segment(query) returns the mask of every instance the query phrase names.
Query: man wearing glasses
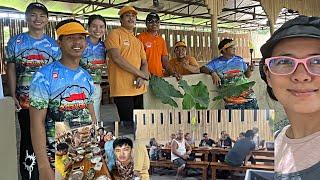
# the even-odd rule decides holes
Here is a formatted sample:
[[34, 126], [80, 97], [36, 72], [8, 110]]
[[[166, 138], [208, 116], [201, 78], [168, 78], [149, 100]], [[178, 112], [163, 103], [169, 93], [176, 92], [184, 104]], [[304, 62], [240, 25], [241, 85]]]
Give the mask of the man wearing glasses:
[[[253, 69], [252, 65], [248, 66], [245, 62], [242, 57], [235, 55], [235, 44], [232, 39], [224, 39], [219, 43], [218, 48], [222, 55], [219, 57], [212, 60], [207, 64], [200, 69], [201, 72], [208, 74], [212, 76], [213, 83], [218, 86], [227, 87], [237, 84], [242, 84], [248, 82], [248, 78], [252, 75]], [[258, 106], [255, 94], [251, 88], [244, 91], [238, 96], [224, 97], [225, 105], [225, 109], [258, 109]]]
[[[166, 73], [166, 75], [170, 75], [172, 74], [170, 70], [169, 71], [168, 60], [168, 55], [167, 46], [165, 41], [159, 34], [160, 20], [160, 16], [159, 18], [158, 14], [152, 12], [147, 15], [146, 20], [147, 31], [140, 34], [137, 37], [143, 44], [146, 52], [149, 71], [152, 74], [156, 76], [163, 77]], [[163, 68], [165, 70], [165, 74], [163, 70]]]

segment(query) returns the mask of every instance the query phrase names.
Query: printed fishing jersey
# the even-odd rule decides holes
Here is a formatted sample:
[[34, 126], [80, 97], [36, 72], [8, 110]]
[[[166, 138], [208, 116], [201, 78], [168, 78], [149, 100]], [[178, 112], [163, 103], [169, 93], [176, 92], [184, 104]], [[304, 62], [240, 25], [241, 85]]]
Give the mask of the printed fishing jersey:
[[105, 64], [106, 58], [106, 51], [104, 43], [101, 41], [100, 40], [97, 44], [93, 44], [88, 36], [86, 40], [87, 42], [87, 47], [83, 53], [81, 59], [80, 64], [84, 69], [88, 71], [91, 76], [92, 76], [94, 83], [99, 84], [101, 83], [101, 78], [102, 80], [101, 73], [102, 75], [101, 67]]
[[[241, 57], [237, 56], [233, 56], [231, 59], [227, 60], [222, 56], [219, 57], [215, 59], [214, 59], [207, 64], [206, 67], [216, 72], [220, 78], [221, 80], [221, 84], [225, 86], [228, 86], [236, 84], [241, 84], [249, 82], [248, 78], [245, 77], [244, 73], [247, 71], [248, 67]], [[256, 97], [252, 89], [250, 89], [245, 91], [239, 96], [225, 97], [224, 98], [226, 105], [232, 105], [230, 106], [245, 104], [251, 102], [255, 102], [256, 105]]]
[[30, 88], [30, 106], [40, 110], [47, 108], [46, 123], [47, 142], [50, 150], [50, 144], [54, 144], [55, 130], [55, 122], [60, 122], [64, 121], [71, 128], [84, 125], [91, 124], [91, 116], [88, 109], [88, 104], [92, 104], [92, 97], [94, 89], [92, 79], [86, 70], [80, 67], [75, 70], [72, 70], [60, 63], [60, 61], [56, 61], [44, 67], [34, 74]]
[[46, 64], [50, 63], [60, 58], [61, 54], [60, 50], [55, 40], [47, 35], [43, 35], [42, 39], [35, 39], [27, 33], [21, 33], [9, 39], [6, 49], [5, 56], [7, 63], [15, 63], [16, 71], [16, 83], [17, 81], [16, 90], [16, 96], [19, 101], [22, 108], [25, 109], [29, 108], [29, 88], [32, 78], [33, 74], [41, 67]]

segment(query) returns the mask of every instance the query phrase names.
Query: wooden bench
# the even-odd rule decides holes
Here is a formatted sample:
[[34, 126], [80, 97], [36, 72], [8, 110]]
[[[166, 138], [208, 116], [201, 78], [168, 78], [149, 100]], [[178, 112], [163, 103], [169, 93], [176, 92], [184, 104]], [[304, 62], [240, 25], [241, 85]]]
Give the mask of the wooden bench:
[[[209, 162], [197, 161], [187, 161], [186, 168], [202, 169], [202, 180], [207, 180], [207, 171], [209, 164]], [[177, 168], [171, 161], [167, 160], [162, 160], [164, 161], [150, 161], [150, 174], [152, 174], [154, 168], [156, 167], [160, 168], [158, 167], [166, 168], [177, 169]]]
[[225, 163], [217, 162], [211, 162], [210, 165], [212, 172], [212, 180], [216, 180], [216, 175], [217, 177], [216, 170], [218, 169], [222, 170], [237, 171], [243, 172], [247, 170], [248, 169], [252, 169], [265, 170], [272, 171], [274, 170], [274, 166], [273, 165], [255, 164], [247, 164], [246, 166], [234, 167], [229, 165]]

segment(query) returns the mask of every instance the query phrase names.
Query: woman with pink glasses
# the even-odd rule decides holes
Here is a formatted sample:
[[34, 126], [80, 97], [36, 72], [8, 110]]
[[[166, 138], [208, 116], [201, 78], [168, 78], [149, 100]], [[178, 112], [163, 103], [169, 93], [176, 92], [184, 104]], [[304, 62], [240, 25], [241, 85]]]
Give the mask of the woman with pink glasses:
[[290, 124], [281, 130], [275, 140], [275, 165], [276, 179], [296, 179], [307, 180], [320, 179], [320, 17], [313, 17], [299, 16], [294, 19], [287, 22], [274, 33], [271, 37], [261, 48], [261, 52], [263, 57], [260, 66], [260, 71], [262, 79], [267, 83], [267, 91], [270, 97], [275, 100], [280, 102], [283, 106]]

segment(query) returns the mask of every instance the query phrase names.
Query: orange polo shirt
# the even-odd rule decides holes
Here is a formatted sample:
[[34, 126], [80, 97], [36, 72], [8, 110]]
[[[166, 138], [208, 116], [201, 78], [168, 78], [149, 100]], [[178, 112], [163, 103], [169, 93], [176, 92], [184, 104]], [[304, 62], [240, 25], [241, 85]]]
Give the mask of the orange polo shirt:
[[[114, 48], [119, 49], [121, 55], [125, 60], [136, 68], [140, 69], [142, 60], [146, 60], [146, 54], [144, 50], [143, 44], [134, 36], [133, 32], [131, 32], [122, 27], [120, 27], [110, 32], [105, 41], [105, 45], [107, 50]], [[109, 54], [108, 69], [108, 75], [110, 87], [110, 97], [125, 96], [134, 96], [142, 94], [147, 91], [146, 85], [140, 88], [136, 88], [134, 82], [137, 78], [135, 75], [128, 72], [119, 67], [113, 60]]]
[[157, 35], [155, 36], [148, 32], [143, 32], [136, 37], [143, 43], [145, 51], [146, 51], [149, 72], [154, 75], [161, 77], [164, 75], [163, 72], [163, 68], [161, 58], [161, 56], [165, 56], [168, 55], [167, 47], [165, 41], [161, 36]]
[[[175, 72], [179, 73], [181, 75], [186, 75], [193, 74], [193, 73], [186, 69], [182, 66], [182, 62], [178, 61], [177, 58], [172, 58], [174, 59], [170, 59], [169, 64], [170, 69]], [[186, 56], [187, 61], [188, 60], [190, 65], [193, 65], [199, 67], [199, 65], [194, 57], [188, 56]]]

